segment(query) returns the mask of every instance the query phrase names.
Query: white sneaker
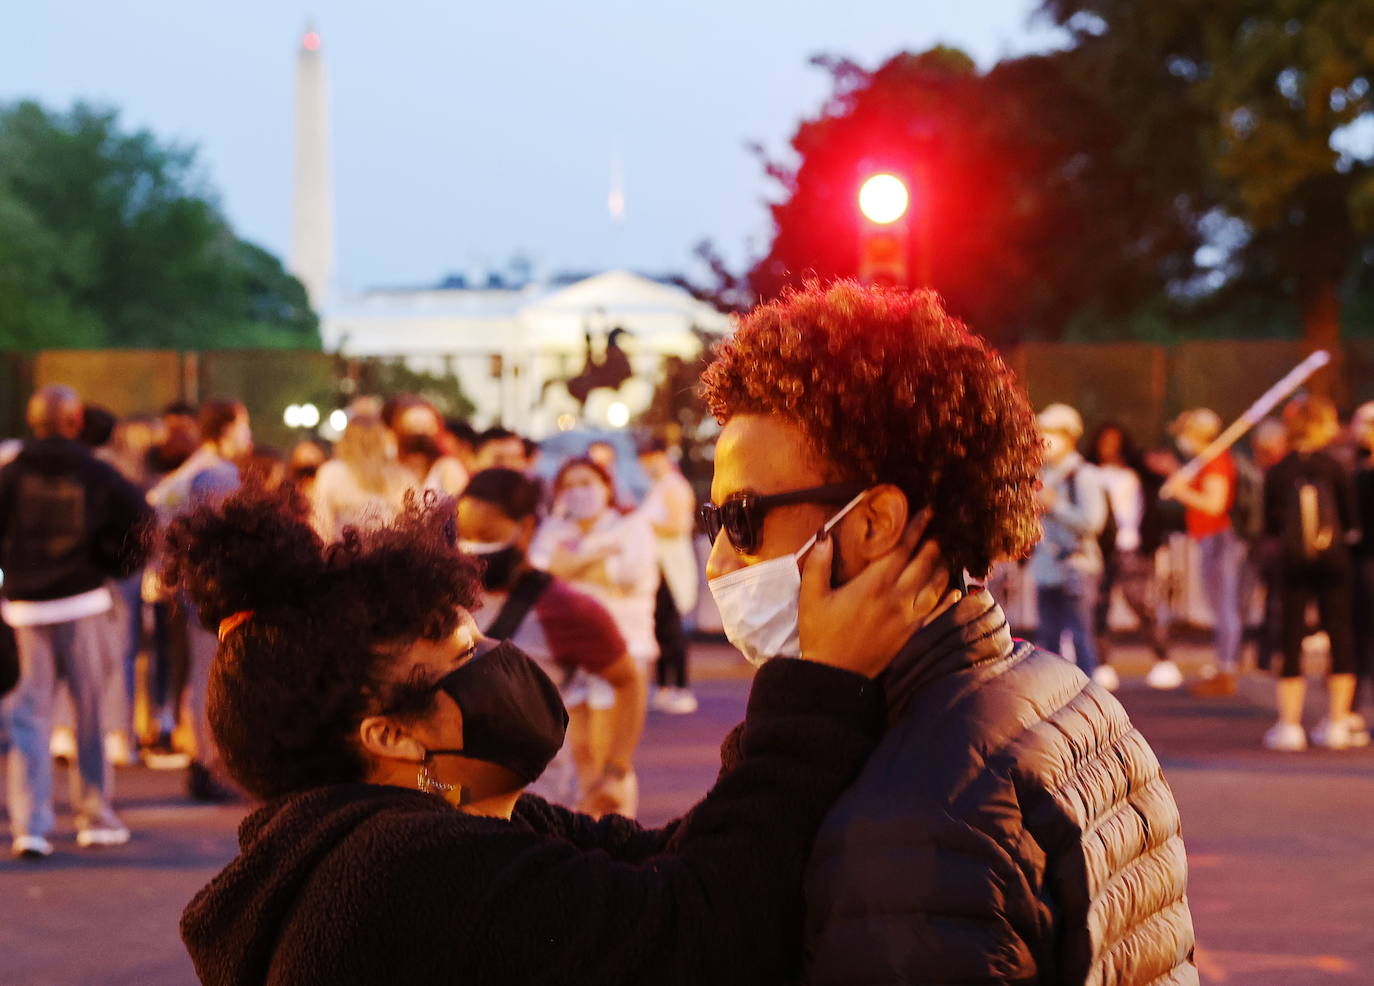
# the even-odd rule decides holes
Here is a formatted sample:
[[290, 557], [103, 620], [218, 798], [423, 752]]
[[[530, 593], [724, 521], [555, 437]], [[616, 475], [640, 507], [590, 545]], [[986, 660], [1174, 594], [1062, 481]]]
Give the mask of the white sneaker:
[[133, 764], [133, 754], [126, 734], [121, 731], [114, 731], [106, 734], [104, 738], [104, 749], [107, 762], [113, 766], [123, 767]]
[[680, 688], [674, 690], [656, 706], [662, 712], [674, 715], [683, 715], [692, 714], [698, 711], [699, 703], [691, 689]]
[[1265, 732], [1263, 739], [1263, 746], [1267, 749], [1286, 752], [1300, 752], [1307, 749], [1307, 736], [1301, 725], [1290, 724], [1279, 722]]
[[76, 841], [78, 846], [82, 848], [108, 847], [124, 845], [130, 841], [131, 835], [130, 831], [122, 825], [104, 825], [85, 828], [78, 832]]
[[1351, 713], [1346, 717], [1345, 722], [1349, 733], [1350, 747], [1354, 748], [1370, 746], [1371, 739], [1368, 727], [1363, 716], [1357, 713]]
[[1120, 680], [1117, 671], [1109, 665], [1099, 664], [1092, 673], [1092, 678], [1094, 682], [1107, 691], [1114, 692], [1120, 687]]
[[75, 760], [77, 752], [75, 734], [72, 729], [64, 727], [53, 728], [50, 738], [50, 754], [52, 758], [62, 760]]
[[1183, 674], [1176, 664], [1171, 660], [1161, 660], [1154, 663], [1145, 677], [1146, 685], [1153, 689], [1164, 690], [1178, 689], [1184, 682]]
[[53, 854], [54, 846], [44, 837], [27, 835], [17, 837], [13, 840], [11, 853], [16, 859], [35, 860], [46, 858]]
[[1324, 719], [1312, 730], [1311, 740], [1314, 745], [1331, 750], [1344, 750], [1353, 746], [1349, 722], [1348, 718], [1339, 720]]

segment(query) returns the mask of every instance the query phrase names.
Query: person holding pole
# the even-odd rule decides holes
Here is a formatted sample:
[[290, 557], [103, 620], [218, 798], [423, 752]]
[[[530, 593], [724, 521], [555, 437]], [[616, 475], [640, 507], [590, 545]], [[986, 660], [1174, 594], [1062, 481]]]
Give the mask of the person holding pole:
[[[1216, 672], [1193, 688], [1193, 694], [1203, 697], [1225, 697], [1235, 694], [1242, 635], [1239, 590], [1244, 546], [1233, 529], [1230, 516], [1235, 494], [1236, 468], [1229, 451], [1224, 450], [1206, 462], [1190, 481], [1182, 483], [1167, 482], [1160, 496], [1177, 500], [1184, 506], [1188, 534], [1198, 545], [1200, 553], [1200, 576], [1215, 623]], [[1220, 417], [1211, 409], [1201, 408], [1185, 412], [1176, 423], [1176, 441], [1183, 454], [1195, 457], [1217, 439], [1223, 430]]]

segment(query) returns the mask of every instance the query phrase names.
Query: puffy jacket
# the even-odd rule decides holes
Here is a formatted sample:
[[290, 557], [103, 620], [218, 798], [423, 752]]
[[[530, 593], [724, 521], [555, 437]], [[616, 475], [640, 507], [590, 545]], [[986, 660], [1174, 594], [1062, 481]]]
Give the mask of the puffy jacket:
[[1186, 895], [1186, 860], [1176, 804], [1155, 755], [1117, 701], [1065, 660], [1012, 638], [1002, 611], [985, 592], [975, 592], [917, 635], [885, 674], [890, 730], [858, 779], [831, 811], [818, 836], [807, 878], [807, 982], [815, 984], [1112, 984], [1118, 986], [1196, 984], [1192, 923]]
[[125, 578], [142, 564], [147, 554], [140, 535], [152, 516], [140, 492], [109, 465], [96, 459], [82, 443], [63, 438], [46, 438], [27, 442], [18, 456], [0, 471], [0, 568], [5, 572], [4, 595], [11, 600], [44, 601], [69, 597], [100, 588], [107, 578]]

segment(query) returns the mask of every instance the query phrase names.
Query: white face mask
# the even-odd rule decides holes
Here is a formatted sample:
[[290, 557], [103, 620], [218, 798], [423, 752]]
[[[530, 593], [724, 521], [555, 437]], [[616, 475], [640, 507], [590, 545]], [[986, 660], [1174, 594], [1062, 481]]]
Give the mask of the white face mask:
[[574, 487], [566, 490], [561, 499], [568, 516], [575, 520], [592, 520], [599, 516], [609, 505], [609, 493], [602, 485]]
[[511, 545], [512, 541], [494, 542], [488, 542], [465, 540], [460, 539], [459, 548], [464, 553], [479, 556], [493, 554]]
[[[773, 657], [800, 657], [798, 618], [801, 583], [800, 561], [817, 540], [814, 534], [797, 552], [754, 564], [709, 581], [708, 586], [721, 615], [724, 632], [731, 643], [755, 666], [760, 666]], [[825, 524], [823, 530], [828, 532], [864, 498], [866, 491], [854, 498]]]

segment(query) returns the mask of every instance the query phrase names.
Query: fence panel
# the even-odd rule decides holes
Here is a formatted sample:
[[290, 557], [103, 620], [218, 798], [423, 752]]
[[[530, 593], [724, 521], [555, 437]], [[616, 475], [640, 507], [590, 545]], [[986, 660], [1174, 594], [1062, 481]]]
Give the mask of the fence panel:
[[202, 353], [199, 358], [198, 387], [200, 399], [230, 397], [240, 400], [248, 409], [258, 441], [285, 448], [298, 438], [305, 437], [305, 433], [285, 426], [283, 412], [291, 404], [314, 403], [325, 416], [337, 405], [336, 357], [322, 352], [278, 350], [234, 350]]
[[1122, 423], [1141, 443], [1150, 444], [1158, 437], [1163, 412], [1165, 355], [1158, 346], [1135, 343], [1099, 344], [1032, 343], [1024, 345], [1008, 363], [1019, 369], [1034, 407], [1038, 410], [1052, 402], [1064, 402], [1078, 409], [1089, 429], [1108, 419]]
[[1228, 423], [1236, 418], [1270, 387], [1304, 358], [1303, 344], [1297, 340], [1251, 341], [1218, 340], [1189, 342], [1178, 345], [1171, 350], [1169, 362], [1169, 385], [1166, 413], [1169, 419], [1187, 408], [1210, 407]]
[[85, 402], [106, 407], [120, 417], [143, 414], [156, 414], [167, 404], [183, 397], [182, 362], [179, 352], [164, 350], [49, 350], [36, 353], [33, 363], [32, 388], [61, 384], [72, 387]]

